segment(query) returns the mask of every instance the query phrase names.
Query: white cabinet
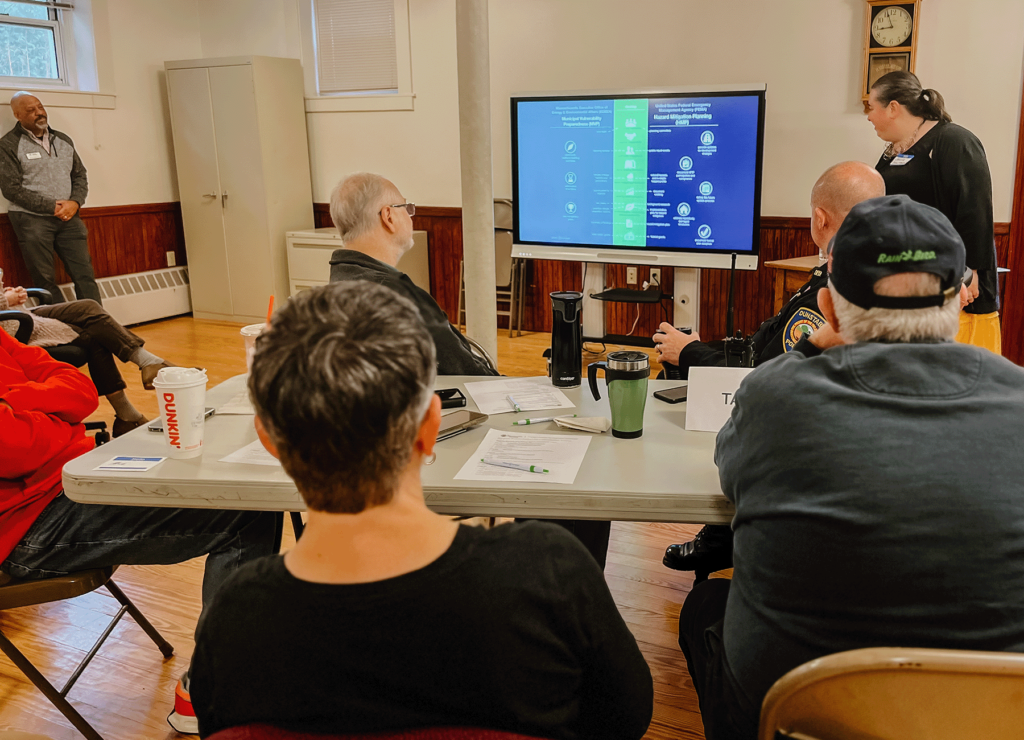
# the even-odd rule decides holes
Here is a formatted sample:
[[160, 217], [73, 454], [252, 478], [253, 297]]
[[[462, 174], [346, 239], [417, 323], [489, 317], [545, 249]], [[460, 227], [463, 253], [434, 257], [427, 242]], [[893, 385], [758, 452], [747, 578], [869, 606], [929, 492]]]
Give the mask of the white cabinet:
[[[291, 296], [315, 286], [328, 284], [330, 276], [330, 258], [334, 251], [342, 247], [342, 242], [335, 227], [288, 232], [286, 236]], [[428, 242], [427, 231], [413, 231], [413, 247], [402, 256], [396, 268], [408, 275], [414, 284], [430, 294]]]
[[194, 313], [196, 317], [249, 323], [264, 320], [270, 295], [280, 304], [290, 295], [284, 232], [313, 227], [312, 197], [301, 69], [299, 60], [254, 56], [165, 62], [176, 164]]

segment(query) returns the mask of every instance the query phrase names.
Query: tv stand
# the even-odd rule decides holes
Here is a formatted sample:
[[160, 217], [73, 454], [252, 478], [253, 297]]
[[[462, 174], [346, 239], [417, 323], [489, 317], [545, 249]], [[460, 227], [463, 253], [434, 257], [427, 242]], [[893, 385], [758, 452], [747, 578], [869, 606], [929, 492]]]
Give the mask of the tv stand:
[[583, 341], [591, 343], [617, 344], [642, 347], [653, 347], [654, 343], [649, 336], [607, 335], [603, 302], [636, 303], [657, 303], [666, 298], [672, 298], [674, 308], [672, 322], [674, 326], [698, 326], [699, 288], [699, 269], [673, 267], [673, 294], [669, 295], [657, 290], [649, 291], [620, 288], [605, 289], [605, 265], [601, 263], [586, 263], [583, 291]]

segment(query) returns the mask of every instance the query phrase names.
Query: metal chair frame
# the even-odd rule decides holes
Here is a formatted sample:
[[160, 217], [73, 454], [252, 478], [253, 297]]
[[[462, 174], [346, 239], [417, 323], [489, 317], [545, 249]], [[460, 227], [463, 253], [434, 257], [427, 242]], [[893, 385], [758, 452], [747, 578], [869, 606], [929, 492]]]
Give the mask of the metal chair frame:
[[[102, 740], [101, 736], [68, 701], [67, 695], [123, 616], [127, 612], [155, 643], [166, 659], [172, 656], [174, 649], [133, 603], [110, 578], [117, 566], [94, 569], [40, 582], [28, 582], [12, 579], [0, 585], [0, 611], [56, 601], [83, 595], [104, 586], [121, 605], [118, 611], [59, 691], [25, 656], [0, 629], [0, 649], [71, 723], [87, 740]], [[66, 594], [56, 598], [48, 597], [41, 599], [18, 593], [17, 588], [29, 592], [31, 584], [52, 583], [65, 580]], [[13, 596], [4, 592], [16, 591]], [[4, 601], [6, 595], [10, 603]]]

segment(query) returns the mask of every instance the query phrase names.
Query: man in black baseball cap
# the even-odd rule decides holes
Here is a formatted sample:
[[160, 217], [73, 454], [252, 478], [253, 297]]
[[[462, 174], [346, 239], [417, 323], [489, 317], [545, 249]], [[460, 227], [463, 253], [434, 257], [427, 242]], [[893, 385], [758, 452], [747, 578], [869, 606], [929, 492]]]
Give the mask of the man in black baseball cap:
[[[905, 195], [892, 195], [866, 201], [852, 208], [836, 235], [830, 277], [831, 283], [842, 296], [855, 305], [865, 309], [875, 308], [908, 309], [940, 306], [959, 293], [965, 270], [965, 247], [960, 237], [948, 219], [937, 209], [915, 202]], [[915, 296], [881, 295], [875, 292], [876, 282], [892, 275], [917, 272], [937, 275], [940, 280], [940, 292], [933, 295]]]
[[775, 681], [793, 668], [821, 656], [864, 647], [889, 646], [1024, 652], [1024, 516], [1019, 483], [1024, 477], [1024, 457], [1015, 441], [1024, 438], [1024, 370], [987, 350], [956, 342], [966, 250], [951, 223], [938, 211], [899, 195], [864, 201], [851, 210], [835, 237], [829, 287], [819, 292], [819, 306], [842, 343], [823, 350], [805, 337], [787, 354], [755, 369], [739, 387], [732, 416], [718, 435], [715, 457], [724, 494], [735, 503], [734, 578], [697, 582], [681, 608], [679, 640], [698, 694], [707, 738], [756, 738], [760, 704]]

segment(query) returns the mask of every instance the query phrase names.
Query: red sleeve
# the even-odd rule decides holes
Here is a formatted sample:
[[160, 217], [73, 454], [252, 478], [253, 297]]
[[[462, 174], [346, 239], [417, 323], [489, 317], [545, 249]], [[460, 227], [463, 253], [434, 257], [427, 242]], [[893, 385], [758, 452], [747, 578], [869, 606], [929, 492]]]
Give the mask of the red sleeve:
[[36, 411], [18, 412], [0, 404], [0, 446], [3, 450], [0, 460], [0, 479], [13, 480], [27, 478], [63, 453], [70, 446], [83, 438], [82, 427], [68, 423], [48, 414]]
[[[7, 403], [14, 412], [41, 412], [73, 424], [79, 423], [96, 410], [98, 403], [98, 397], [92, 381], [77, 369], [67, 364], [54, 361], [43, 349], [24, 345], [0, 331], [0, 347], [22, 370], [29, 381], [17, 383], [4, 389], [0, 385], [0, 399]], [[8, 437], [5, 428], [3, 436]]]

